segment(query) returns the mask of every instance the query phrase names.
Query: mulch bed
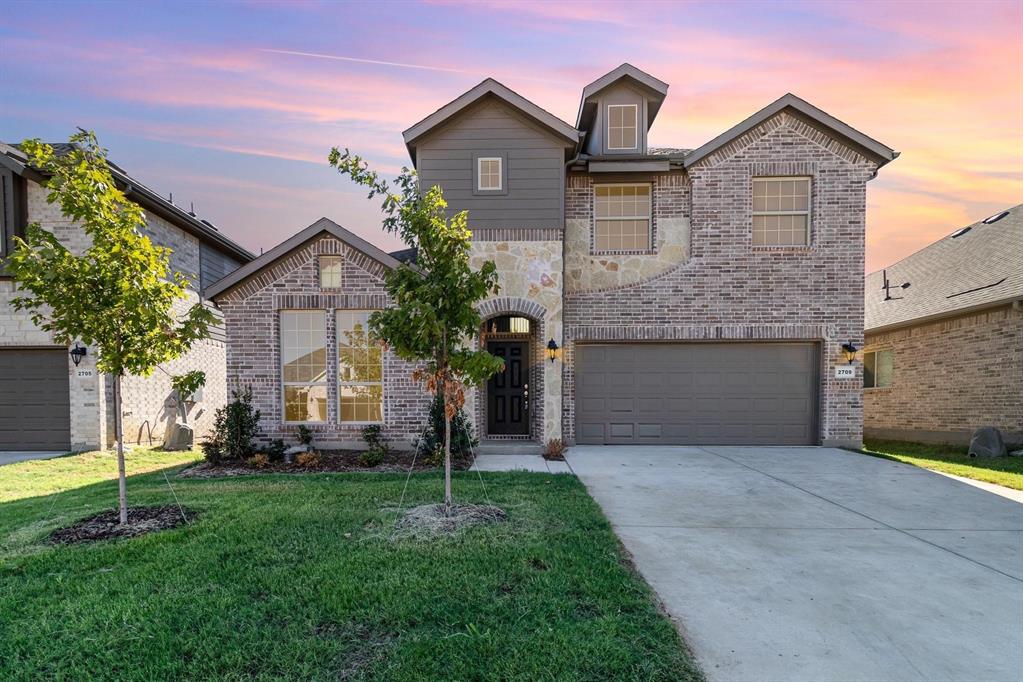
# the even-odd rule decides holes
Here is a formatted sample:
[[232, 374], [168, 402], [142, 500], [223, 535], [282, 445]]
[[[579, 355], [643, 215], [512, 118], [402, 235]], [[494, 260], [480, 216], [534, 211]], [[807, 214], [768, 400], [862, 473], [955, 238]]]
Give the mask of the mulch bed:
[[[409, 451], [394, 451], [385, 456], [381, 464], [373, 467], [364, 466], [359, 460], [361, 452], [346, 450], [318, 450], [319, 464], [302, 466], [296, 463], [288, 464], [281, 462], [269, 463], [261, 467], [252, 466], [245, 461], [232, 461], [214, 465], [204, 461], [179, 473], [178, 477], [199, 479], [249, 475], [260, 473], [292, 473], [395, 472], [408, 472], [413, 460], [413, 453]], [[438, 469], [435, 465], [428, 463], [425, 455], [421, 454], [416, 458], [414, 472], [428, 471]], [[452, 465], [455, 470], [468, 469], [468, 464], [456, 462]]]
[[429, 537], [452, 534], [469, 527], [503, 521], [507, 519], [507, 514], [503, 509], [490, 505], [467, 504], [451, 505], [449, 509], [443, 504], [428, 504], [409, 509], [395, 524], [395, 529], [399, 535], [418, 537]]
[[128, 507], [128, 523], [124, 525], [119, 524], [119, 513], [117, 509], [105, 511], [88, 518], [83, 519], [68, 527], [56, 530], [47, 537], [48, 541], [54, 544], [78, 544], [110, 539], [134, 537], [157, 531], [175, 528], [191, 521], [196, 515], [194, 511], [187, 508], [183, 509], [175, 505], [146, 507]]

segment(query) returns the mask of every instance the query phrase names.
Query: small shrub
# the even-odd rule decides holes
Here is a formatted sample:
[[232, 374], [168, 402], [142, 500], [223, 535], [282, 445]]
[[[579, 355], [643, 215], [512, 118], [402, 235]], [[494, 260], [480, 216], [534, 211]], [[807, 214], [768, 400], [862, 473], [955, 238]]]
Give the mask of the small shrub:
[[[438, 466], [443, 466], [443, 457], [445, 425], [442, 397], [438, 394], [434, 398], [431, 404], [427, 427], [422, 436], [416, 440], [415, 445], [418, 451], [428, 453], [428, 460], [433, 464], [438, 447], [441, 452]], [[451, 451], [453, 464], [465, 466], [472, 460], [472, 449], [478, 445], [478, 441], [475, 437], [472, 425], [464, 410], [459, 409], [451, 421]]]
[[266, 449], [266, 452], [271, 462], [279, 462], [283, 461], [286, 448], [285, 442], [281, 439], [274, 439]]
[[564, 460], [565, 445], [561, 439], [550, 439], [545, 446], [544, 457], [549, 460]]
[[362, 437], [367, 446], [367, 450], [360, 455], [359, 460], [361, 465], [369, 467], [375, 467], [381, 463], [390, 450], [388, 441], [383, 434], [382, 426], [378, 424], [366, 425], [362, 430]]
[[296, 461], [296, 465], [307, 468], [314, 468], [320, 466], [320, 454], [311, 451], [298, 454]]
[[308, 447], [311, 445], [313, 438], [313, 432], [305, 425], [299, 425], [297, 429], [297, 438], [300, 444]]
[[[261, 412], [252, 407], [251, 401], [252, 397], [251, 390], [247, 389], [243, 392], [234, 392], [232, 402], [216, 411], [212, 435], [203, 446], [203, 451], [208, 461], [216, 465], [225, 459], [244, 459], [253, 452], [253, 441], [256, 435]], [[208, 449], [206, 443], [210, 444]]]
[[223, 444], [212, 435], [200, 445], [205, 460], [210, 464], [217, 465], [221, 463], [223, 459]]
[[375, 467], [381, 464], [383, 460], [383, 453], [378, 450], [367, 450], [360, 454], [358, 460], [360, 465], [366, 467]]
[[247, 459], [247, 463], [254, 468], [264, 468], [269, 464], [270, 460], [269, 456], [264, 453], [258, 453]]

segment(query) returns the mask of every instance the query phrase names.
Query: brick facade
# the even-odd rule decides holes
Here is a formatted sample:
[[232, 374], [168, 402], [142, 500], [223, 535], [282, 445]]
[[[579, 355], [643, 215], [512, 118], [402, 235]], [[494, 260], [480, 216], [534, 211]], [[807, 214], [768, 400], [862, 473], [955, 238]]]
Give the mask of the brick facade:
[[[182, 357], [159, 368], [149, 377], [126, 377], [122, 380], [123, 428], [126, 443], [162, 444], [165, 427], [180, 418], [170, 385], [170, 376], [196, 369], [205, 371], [208, 379], [201, 400], [189, 407], [188, 420], [198, 437], [203, 437], [211, 426], [214, 409], [224, 404], [226, 395], [226, 349], [223, 329], [215, 329], [210, 339], [198, 344]], [[100, 449], [114, 444], [112, 381], [95, 370], [95, 353], [89, 353], [76, 368], [68, 357], [70, 401], [71, 447], [75, 450]], [[171, 269], [185, 273], [194, 283], [188, 290], [188, 300], [177, 304], [176, 311], [183, 311], [199, 299], [197, 284], [200, 265], [200, 241], [160, 217], [147, 211], [147, 233], [154, 243], [171, 248]], [[79, 254], [88, 247], [88, 238], [80, 227], [62, 215], [59, 205], [46, 203], [48, 188], [31, 181], [27, 183], [27, 219], [52, 232], [73, 253]], [[0, 347], [51, 347], [55, 345], [50, 335], [38, 329], [26, 313], [15, 311], [8, 301], [17, 295], [13, 280], [0, 280]]]
[[[677, 263], [641, 282], [566, 291], [564, 309], [563, 430], [568, 441], [574, 440], [574, 345], [579, 342], [619, 340], [785, 340], [818, 342], [822, 349], [819, 393], [821, 441], [826, 444], [858, 445], [862, 439], [862, 378], [837, 380], [829, 369], [841, 359], [840, 345], [849, 341], [862, 345], [865, 188], [877, 165], [788, 113], [778, 114], [688, 169], [688, 182], [673, 174], [654, 177], [653, 217], [655, 226], [670, 217], [690, 218], [688, 254], [680, 254]], [[812, 176], [811, 245], [803, 247], [753, 247], [752, 242], [752, 177], [766, 175], [807, 175]], [[566, 201], [566, 219], [591, 222], [592, 183], [584, 176], [570, 177]], [[605, 267], [600, 258], [591, 258], [589, 268]], [[652, 256], [627, 256], [632, 259], [656, 259]]]
[[[323, 310], [327, 323], [327, 423], [306, 425], [315, 433], [314, 442], [321, 447], [344, 447], [361, 444], [361, 425], [340, 423], [338, 416], [338, 366], [335, 310], [376, 310], [391, 304], [384, 285], [385, 266], [330, 235], [321, 234], [216, 298], [225, 318], [228, 335], [227, 384], [229, 392], [251, 388], [255, 407], [261, 411], [260, 431], [263, 441], [278, 438], [294, 443], [297, 426], [283, 423], [280, 347], [280, 310]], [[385, 435], [398, 443], [407, 444], [422, 433], [430, 398], [411, 377], [414, 366], [401, 360], [389, 351], [384, 353], [383, 382]], [[325, 290], [320, 287], [318, 259], [319, 255], [339, 255], [343, 258], [342, 288]]]
[[973, 430], [981, 426], [996, 426], [1010, 444], [1023, 442], [1023, 310], [1004, 306], [984, 311], [867, 335], [864, 351], [893, 350], [893, 381], [889, 387], [864, 389], [864, 433], [869, 437], [938, 442], [968, 443]]

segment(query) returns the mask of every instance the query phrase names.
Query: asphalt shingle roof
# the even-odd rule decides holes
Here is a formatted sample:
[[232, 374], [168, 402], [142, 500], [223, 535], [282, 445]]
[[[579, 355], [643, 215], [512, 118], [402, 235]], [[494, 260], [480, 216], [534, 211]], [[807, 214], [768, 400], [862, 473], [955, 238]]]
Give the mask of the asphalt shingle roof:
[[[882, 270], [866, 276], [865, 288], [866, 330], [871, 330], [901, 325], [925, 318], [938, 317], [1009, 300], [1023, 300], [1023, 204], [1008, 209], [1004, 217], [987, 225], [982, 221], [957, 230], [886, 269], [893, 300], [885, 301]], [[908, 289], [898, 288], [905, 282], [911, 283]]]

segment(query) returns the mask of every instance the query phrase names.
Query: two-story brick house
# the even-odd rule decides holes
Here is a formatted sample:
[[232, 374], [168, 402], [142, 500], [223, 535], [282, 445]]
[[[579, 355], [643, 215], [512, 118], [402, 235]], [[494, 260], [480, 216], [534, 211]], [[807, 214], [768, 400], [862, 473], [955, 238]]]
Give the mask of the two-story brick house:
[[[506, 360], [505, 371], [474, 391], [469, 405], [483, 438], [578, 443], [860, 444], [862, 436], [862, 380], [834, 377], [843, 344], [862, 345], [865, 185], [897, 153], [792, 95], [786, 95], [696, 150], [650, 148], [646, 139], [669, 89], [666, 84], [626, 63], [585, 87], [574, 126], [489, 78], [405, 131], [404, 140], [423, 186], [441, 185], [452, 212], [468, 209], [475, 262], [495, 261], [502, 291], [479, 306], [484, 321], [478, 342]], [[268, 433], [285, 433], [296, 423], [310, 424], [325, 442], [352, 442], [364, 422], [382, 422], [395, 437], [412, 437], [421, 429], [426, 400], [408, 380], [407, 367], [358, 343], [368, 311], [388, 304], [382, 275], [408, 253], [385, 254], [324, 219], [211, 287], [227, 319], [229, 385], [253, 385]], [[353, 352], [370, 363], [353, 369]]]
[[[18, 295], [14, 281], [3, 272], [3, 261], [29, 223], [37, 222], [75, 253], [88, 247], [85, 231], [61, 214], [59, 205], [47, 203], [46, 177], [27, 164], [20, 148], [0, 142], [0, 450], [90, 450], [114, 444], [112, 381], [95, 370], [95, 356], [88, 347], [78, 366], [73, 363], [67, 347], [55, 345], [51, 335], [35, 326], [26, 312], [14, 310], [9, 301]], [[127, 376], [122, 380], [123, 430], [126, 443], [161, 443], [166, 426], [177, 419], [180, 410], [171, 387], [171, 375], [197, 369], [206, 372], [207, 384], [186, 406], [189, 422], [200, 437], [211, 427], [214, 410], [226, 402], [226, 352], [223, 326], [215, 327], [209, 339], [193, 347], [188, 354], [157, 369], [150, 377]], [[179, 306], [182, 311], [200, 299], [202, 289], [255, 257], [212, 225], [160, 196], [113, 163], [110, 169], [119, 187], [145, 210], [148, 236], [157, 244], [172, 248], [171, 268], [192, 278], [187, 300]], [[67, 152], [67, 144], [54, 144], [57, 153]]]

